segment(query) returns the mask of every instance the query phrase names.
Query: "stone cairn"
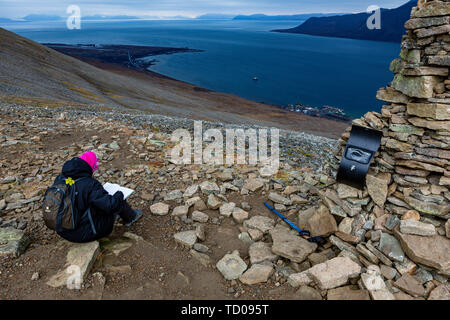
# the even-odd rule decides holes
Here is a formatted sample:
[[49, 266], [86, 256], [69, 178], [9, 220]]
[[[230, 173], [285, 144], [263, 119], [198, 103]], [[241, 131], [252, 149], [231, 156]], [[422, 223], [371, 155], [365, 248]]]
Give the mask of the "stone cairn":
[[[419, 276], [414, 279], [404, 279], [396, 286], [411, 294], [412, 287], [429, 289], [430, 279], [439, 279], [445, 282], [450, 275], [450, 120], [450, 82], [449, 78], [450, 56], [450, 0], [440, 1], [419, 1], [405, 25], [407, 31], [402, 40], [400, 57], [391, 63], [390, 69], [394, 74], [394, 79], [388, 86], [378, 91], [377, 98], [389, 104], [383, 106], [381, 113], [371, 112], [352, 123], [383, 131], [381, 146], [368, 173], [364, 190], [358, 190], [343, 184], [337, 184], [319, 192], [322, 201], [337, 219], [339, 230], [329, 237], [331, 242], [342, 250], [341, 255], [345, 255], [368, 268], [366, 276], [361, 278], [365, 287], [371, 292], [383, 292], [377, 297], [388, 300], [390, 294], [381, 288], [371, 290], [366, 278], [377, 280], [390, 279], [389, 270], [394, 267], [402, 274]], [[350, 134], [350, 127], [341, 137], [336, 158], [341, 159]], [[421, 296], [421, 292], [413, 292], [415, 296]], [[420, 287], [415, 283], [419, 278]], [[332, 174], [336, 175], [335, 166]]]

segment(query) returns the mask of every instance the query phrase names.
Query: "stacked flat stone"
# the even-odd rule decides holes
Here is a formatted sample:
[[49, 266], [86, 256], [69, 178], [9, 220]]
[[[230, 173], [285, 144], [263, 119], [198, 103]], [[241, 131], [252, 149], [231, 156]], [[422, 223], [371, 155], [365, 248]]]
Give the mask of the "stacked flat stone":
[[[393, 263], [402, 264], [410, 274], [414, 273], [419, 265], [433, 270], [446, 277], [450, 276], [450, 174], [450, 80], [449, 76], [450, 58], [450, 1], [421, 1], [412, 9], [411, 18], [405, 25], [407, 31], [402, 40], [400, 57], [392, 62], [390, 68], [394, 75], [393, 82], [378, 91], [377, 98], [388, 103], [383, 106], [381, 113], [371, 112], [352, 123], [383, 131], [381, 146], [368, 173], [365, 190], [358, 190], [339, 183], [318, 192], [323, 202], [334, 216], [338, 224], [338, 230], [331, 238], [333, 244], [337, 246], [348, 256], [367, 266], [377, 264], [388, 266]], [[340, 160], [350, 135], [350, 127], [341, 137], [336, 158]]]

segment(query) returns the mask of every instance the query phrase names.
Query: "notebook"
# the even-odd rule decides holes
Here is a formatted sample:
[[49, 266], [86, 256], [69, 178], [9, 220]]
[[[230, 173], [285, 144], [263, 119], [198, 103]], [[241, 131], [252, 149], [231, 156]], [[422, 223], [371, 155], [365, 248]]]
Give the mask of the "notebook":
[[103, 186], [106, 191], [111, 195], [114, 195], [117, 191], [121, 191], [124, 195], [124, 199], [127, 199], [134, 191], [134, 190], [124, 187], [121, 186], [117, 184], [105, 183]]

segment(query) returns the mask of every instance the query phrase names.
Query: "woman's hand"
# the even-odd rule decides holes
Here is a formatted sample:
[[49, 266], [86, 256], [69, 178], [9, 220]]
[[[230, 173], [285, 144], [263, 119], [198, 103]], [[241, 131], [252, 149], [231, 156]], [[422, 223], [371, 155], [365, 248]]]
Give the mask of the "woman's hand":
[[124, 195], [122, 191], [118, 191], [112, 196], [118, 199], [124, 200]]

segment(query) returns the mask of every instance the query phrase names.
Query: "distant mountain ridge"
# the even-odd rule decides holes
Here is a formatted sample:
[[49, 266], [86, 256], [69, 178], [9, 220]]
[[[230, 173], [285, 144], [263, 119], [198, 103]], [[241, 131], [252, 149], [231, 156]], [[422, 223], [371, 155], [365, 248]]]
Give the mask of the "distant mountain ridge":
[[306, 20], [312, 17], [320, 17], [335, 16], [340, 14], [334, 13], [311, 13], [309, 14], [305, 14], [283, 15], [268, 15], [262, 14], [242, 15], [238, 15], [233, 18], [233, 20], [295, 20]]
[[[304, 21], [312, 17], [323, 17], [340, 15], [335, 13], [314, 13], [304, 14], [282, 15], [268, 15], [262, 14], [242, 15], [230, 14], [208, 13], [195, 17], [195, 18], [183, 16], [170, 16], [166, 17], [152, 16], [135, 16], [121, 15], [111, 16], [100, 14], [91, 15], [82, 17], [82, 20], [126, 20], [147, 19], [158, 20], [162, 19], [191, 20], [242, 20], [265, 21], [281, 20], [290, 21]], [[62, 21], [66, 19], [66, 17], [62, 16], [43, 14], [30, 14], [20, 19], [15, 20], [0, 17], [0, 22], [20, 22], [53, 21]]]
[[395, 9], [381, 9], [381, 29], [368, 30], [366, 23], [371, 14], [367, 13], [350, 14], [346, 15], [326, 17], [312, 17], [299, 26], [290, 29], [272, 30], [273, 32], [292, 33], [331, 37], [347, 38], [365, 40], [393, 42], [400, 42], [405, 31], [404, 24], [409, 19], [412, 8], [416, 5], [417, 1], [413, 0]]
[[231, 20], [237, 15], [229, 14], [222, 14], [212, 13], [208, 13], [196, 17], [195, 19], [202, 20]]

